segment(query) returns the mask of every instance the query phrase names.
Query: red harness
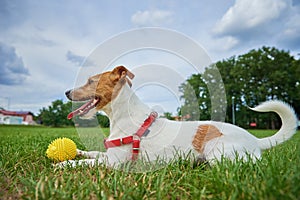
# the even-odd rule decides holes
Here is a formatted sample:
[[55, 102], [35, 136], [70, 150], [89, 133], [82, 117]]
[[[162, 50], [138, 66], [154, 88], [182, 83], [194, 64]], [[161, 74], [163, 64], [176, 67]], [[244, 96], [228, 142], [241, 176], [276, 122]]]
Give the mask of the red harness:
[[104, 142], [105, 147], [106, 149], [114, 147], [122, 146], [123, 145], [132, 144], [132, 160], [136, 160], [138, 157], [139, 150], [140, 146], [140, 141], [142, 136], [146, 136], [149, 132], [148, 128], [150, 127], [157, 117], [159, 115], [155, 112], [151, 112], [151, 113], [138, 130], [134, 135], [128, 136], [122, 138], [110, 140], [105, 139]]

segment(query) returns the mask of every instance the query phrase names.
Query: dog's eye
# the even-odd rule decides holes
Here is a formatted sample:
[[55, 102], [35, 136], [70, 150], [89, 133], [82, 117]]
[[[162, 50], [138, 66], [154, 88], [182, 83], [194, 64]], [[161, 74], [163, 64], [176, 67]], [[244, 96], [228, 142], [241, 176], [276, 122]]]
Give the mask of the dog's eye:
[[88, 80], [88, 84], [92, 84], [94, 81], [95, 80], [89, 79]]

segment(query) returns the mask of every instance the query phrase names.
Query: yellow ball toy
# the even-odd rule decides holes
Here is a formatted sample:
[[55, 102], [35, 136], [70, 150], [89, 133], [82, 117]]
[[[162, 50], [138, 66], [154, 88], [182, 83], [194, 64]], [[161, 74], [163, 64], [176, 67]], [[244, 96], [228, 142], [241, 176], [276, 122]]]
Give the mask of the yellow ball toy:
[[48, 158], [52, 159], [57, 162], [62, 161], [73, 159], [76, 157], [76, 149], [77, 149], [76, 145], [71, 139], [67, 138], [57, 138], [49, 144], [46, 154]]

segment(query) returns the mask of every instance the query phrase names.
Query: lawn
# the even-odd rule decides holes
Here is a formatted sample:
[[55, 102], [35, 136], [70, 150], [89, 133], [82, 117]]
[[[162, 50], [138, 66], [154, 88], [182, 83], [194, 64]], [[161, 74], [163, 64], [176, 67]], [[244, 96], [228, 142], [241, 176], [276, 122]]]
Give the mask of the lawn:
[[[93, 168], [85, 167], [58, 169], [52, 168], [52, 162], [44, 155], [48, 145], [56, 137], [67, 137], [73, 139], [79, 148], [92, 147], [102, 149], [102, 135], [92, 138], [92, 134], [100, 134], [94, 129], [82, 129], [78, 132], [75, 128], [54, 128], [23, 126], [0, 126], [0, 199], [299, 199], [300, 195], [300, 131], [288, 142], [264, 152], [262, 159], [256, 163], [248, 162], [232, 162], [225, 160], [213, 166], [201, 165], [196, 166], [183, 159], [171, 163], [155, 171], [150, 171], [142, 173], [130, 173], [118, 170], [108, 169], [103, 166], [98, 166]], [[256, 130], [250, 132], [259, 137], [272, 134], [276, 131]], [[88, 136], [82, 142], [83, 132], [88, 132]], [[105, 129], [105, 135], [109, 131]]]

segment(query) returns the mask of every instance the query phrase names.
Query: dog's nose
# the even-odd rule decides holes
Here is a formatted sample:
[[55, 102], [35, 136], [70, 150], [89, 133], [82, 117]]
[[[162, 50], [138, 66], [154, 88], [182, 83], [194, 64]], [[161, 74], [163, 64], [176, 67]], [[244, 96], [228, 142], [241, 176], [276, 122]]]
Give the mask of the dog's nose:
[[71, 90], [69, 90], [65, 92], [65, 94], [69, 99], [70, 97]]

